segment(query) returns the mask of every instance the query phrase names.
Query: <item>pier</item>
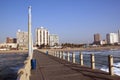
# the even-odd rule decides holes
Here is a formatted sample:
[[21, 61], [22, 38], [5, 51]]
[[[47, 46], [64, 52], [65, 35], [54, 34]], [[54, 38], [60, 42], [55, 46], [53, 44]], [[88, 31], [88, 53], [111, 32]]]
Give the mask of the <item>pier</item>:
[[[110, 73], [109, 73], [96, 69], [95, 68], [94, 63], [92, 67], [92, 68], [84, 66], [82, 66], [79, 64], [74, 63], [74, 59], [72, 62], [70, 62], [66, 60], [64, 60], [64, 57], [60, 55], [54, 54], [56, 53], [52, 54], [52, 53], [48, 55], [49, 54], [44, 54], [46, 53], [38, 51], [34, 51], [33, 59], [34, 58], [35, 58], [37, 62], [37, 65], [35, 70], [31, 70], [31, 73], [30, 80], [120, 80], [120, 76], [114, 75]], [[68, 57], [67, 59], [69, 60]], [[54, 57], [55, 56], [57, 57]]]

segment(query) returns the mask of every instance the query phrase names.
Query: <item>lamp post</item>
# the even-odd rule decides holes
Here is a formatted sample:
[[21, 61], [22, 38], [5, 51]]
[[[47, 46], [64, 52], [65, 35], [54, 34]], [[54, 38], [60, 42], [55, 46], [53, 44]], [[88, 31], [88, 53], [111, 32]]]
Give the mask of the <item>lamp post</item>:
[[31, 6], [29, 6], [28, 9], [28, 53], [30, 58], [32, 59], [33, 50], [32, 49], [32, 40], [31, 27], [31, 22], [32, 24], [31, 19]]

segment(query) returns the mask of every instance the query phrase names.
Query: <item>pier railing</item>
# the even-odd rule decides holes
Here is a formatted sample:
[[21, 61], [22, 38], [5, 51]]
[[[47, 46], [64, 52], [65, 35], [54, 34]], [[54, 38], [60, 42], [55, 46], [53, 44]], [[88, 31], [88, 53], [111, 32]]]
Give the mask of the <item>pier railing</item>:
[[[84, 64], [84, 59], [85, 61], [84, 56], [87, 55], [88, 56], [90, 60], [88, 61], [87, 62], [91, 61], [90, 62], [90, 65], [91, 69], [96, 69], [96, 64], [103, 65], [109, 66], [108, 67], [108, 71], [111, 76], [115, 75], [114, 74], [114, 67], [119, 68], [120, 68], [120, 67], [116, 66], [114, 66], [114, 60], [115, 58], [120, 60], [120, 57], [114, 57], [111, 55], [106, 56], [100, 55], [97, 55], [100, 57], [101, 56], [101, 59], [105, 57], [107, 58], [106, 64], [102, 62], [96, 60], [96, 58], [95, 54], [82, 54], [80, 51], [79, 55], [79, 59], [77, 59], [80, 65], [83, 66]], [[65, 60], [69, 62], [77, 63], [76, 58], [76, 54], [74, 52], [60, 51], [55, 51], [54, 54], [49, 54], [51, 55], [59, 58]], [[71, 54], [71, 58], [70, 56]]]
[[20, 69], [19, 68], [17, 80], [31, 80], [29, 78], [31, 74], [31, 60], [29, 56], [24, 62], [24, 67]]

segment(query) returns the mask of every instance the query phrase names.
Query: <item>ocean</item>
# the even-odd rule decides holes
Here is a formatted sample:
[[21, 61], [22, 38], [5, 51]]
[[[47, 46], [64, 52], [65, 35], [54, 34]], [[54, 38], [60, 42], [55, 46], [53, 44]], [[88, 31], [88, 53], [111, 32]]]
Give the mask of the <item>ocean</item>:
[[[90, 67], [91, 64], [90, 63], [91, 59], [90, 61], [90, 54], [94, 54], [95, 56], [95, 63], [96, 69], [98, 69], [108, 72], [108, 55], [112, 55], [113, 57], [114, 67], [115, 65], [114, 70], [114, 72], [115, 74], [120, 76], [120, 50], [102, 50], [98, 51], [82, 51], [84, 63], [84, 65]], [[79, 57], [79, 53], [81, 53], [77, 51], [75, 52], [76, 56], [76, 63], [79, 63], [80, 62]], [[72, 58], [72, 53], [70, 56], [70, 61]]]
[[26, 59], [27, 55], [27, 53], [0, 53], [0, 80], [16, 80], [17, 77], [17, 73], [20, 68], [23, 67], [25, 59]]

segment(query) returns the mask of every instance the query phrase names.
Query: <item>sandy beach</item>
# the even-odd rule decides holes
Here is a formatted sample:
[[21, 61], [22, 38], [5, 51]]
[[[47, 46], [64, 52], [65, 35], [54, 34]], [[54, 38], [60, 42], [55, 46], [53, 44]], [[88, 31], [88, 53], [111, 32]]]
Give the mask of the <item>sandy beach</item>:
[[0, 51], [0, 53], [27, 53], [29, 51], [27, 50], [8, 50], [4, 51]]
[[[106, 47], [96, 47], [88, 48], [90, 47], [86, 48], [70, 48], [56, 49], [38, 49], [38, 50], [43, 52], [50, 51], [48, 52], [57, 51], [82, 51], [86, 50], [91, 51], [92, 50], [96, 51], [99, 50], [97, 51], [102, 50], [120, 50], [120, 46], [108, 46]], [[9, 50], [5, 51], [0, 51], [0, 53], [27, 53], [29, 51], [27, 50]]]

